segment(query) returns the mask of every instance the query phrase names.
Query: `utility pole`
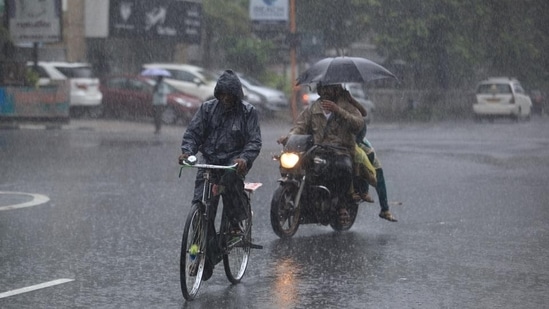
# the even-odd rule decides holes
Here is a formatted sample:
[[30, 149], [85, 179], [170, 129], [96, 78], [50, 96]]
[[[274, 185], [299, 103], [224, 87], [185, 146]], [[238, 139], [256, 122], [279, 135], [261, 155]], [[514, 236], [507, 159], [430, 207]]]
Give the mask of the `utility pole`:
[[290, 38], [291, 36], [290, 45], [290, 56], [291, 76], [290, 80], [291, 84], [291, 99], [292, 119], [295, 124], [297, 117], [297, 101], [296, 103], [297, 95], [297, 86], [295, 85], [296, 77], [296, 48], [298, 41], [296, 38], [296, 31], [295, 8], [295, 0], [290, 0]]

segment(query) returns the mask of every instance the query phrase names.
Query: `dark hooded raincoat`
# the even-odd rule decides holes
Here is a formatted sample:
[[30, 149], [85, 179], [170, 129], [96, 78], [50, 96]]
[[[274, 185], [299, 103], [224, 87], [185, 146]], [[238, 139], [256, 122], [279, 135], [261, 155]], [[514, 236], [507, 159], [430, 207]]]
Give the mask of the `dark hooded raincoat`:
[[[243, 92], [241, 82], [233, 71], [227, 70], [219, 77], [214, 92], [215, 99], [203, 103], [189, 124], [183, 136], [181, 147], [183, 153], [193, 155], [199, 152], [202, 154], [202, 162], [207, 164], [226, 165], [233, 164], [234, 159], [239, 158], [246, 160], [248, 172], [259, 153], [262, 145], [261, 135], [257, 112], [251, 104], [243, 100]], [[224, 204], [229, 211], [229, 217], [237, 221], [245, 219], [239, 205], [248, 201], [244, 194], [244, 188], [243, 177], [237, 175], [233, 172], [224, 172], [220, 183], [225, 186], [223, 197]], [[203, 171], [199, 170], [197, 174], [193, 203], [199, 202], [202, 197]], [[219, 100], [220, 94], [229, 94], [235, 96], [238, 102], [230, 108], [226, 108]]]

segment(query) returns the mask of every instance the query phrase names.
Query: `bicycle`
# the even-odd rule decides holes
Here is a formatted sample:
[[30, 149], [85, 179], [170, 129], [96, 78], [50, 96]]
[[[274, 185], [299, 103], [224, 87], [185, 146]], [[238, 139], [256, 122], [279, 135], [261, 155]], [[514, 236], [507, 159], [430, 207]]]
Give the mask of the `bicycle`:
[[202, 283], [207, 259], [210, 259], [211, 267], [223, 260], [224, 268], [226, 276], [233, 285], [241, 281], [247, 268], [251, 249], [262, 249], [261, 245], [252, 244], [252, 222], [251, 197], [254, 191], [262, 185], [261, 183], [245, 183], [245, 190], [248, 201], [246, 207], [247, 219], [241, 222], [242, 233], [235, 235], [230, 233], [230, 224], [223, 207], [222, 217], [218, 228], [216, 228], [215, 217], [219, 200], [216, 194], [217, 187], [214, 170], [236, 170], [236, 164], [228, 166], [205, 164], [196, 164], [196, 157], [190, 156], [180, 168], [179, 178], [184, 168], [199, 168], [204, 169], [203, 176], [204, 180], [202, 201], [193, 205], [187, 217], [182, 238], [180, 261], [180, 273], [181, 289], [185, 300], [191, 300], [195, 298]]

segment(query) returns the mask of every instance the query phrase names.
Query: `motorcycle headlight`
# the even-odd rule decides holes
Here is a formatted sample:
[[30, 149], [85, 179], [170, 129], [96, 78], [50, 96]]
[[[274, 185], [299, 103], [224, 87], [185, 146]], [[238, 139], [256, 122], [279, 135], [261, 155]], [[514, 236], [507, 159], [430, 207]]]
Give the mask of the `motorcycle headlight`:
[[285, 168], [290, 169], [294, 167], [298, 162], [299, 161], [299, 157], [297, 154], [293, 153], [283, 153], [280, 158], [280, 162], [282, 167]]

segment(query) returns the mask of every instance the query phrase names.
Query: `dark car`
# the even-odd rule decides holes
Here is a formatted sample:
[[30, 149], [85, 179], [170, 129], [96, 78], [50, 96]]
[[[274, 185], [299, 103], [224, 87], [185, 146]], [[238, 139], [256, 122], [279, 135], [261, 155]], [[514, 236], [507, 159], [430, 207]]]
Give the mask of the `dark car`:
[[[153, 116], [152, 94], [155, 80], [149, 77], [137, 75], [138, 76], [111, 76], [101, 80], [100, 89], [103, 95], [103, 112], [106, 117], [123, 118], [135, 118]], [[187, 123], [198, 109], [202, 102], [199, 98], [183, 93], [168, 85], [170, 92], [168, 95], [168, 102], [162, 116], [163, 123], [172, 124], [180, 120], [184, 123]]]

